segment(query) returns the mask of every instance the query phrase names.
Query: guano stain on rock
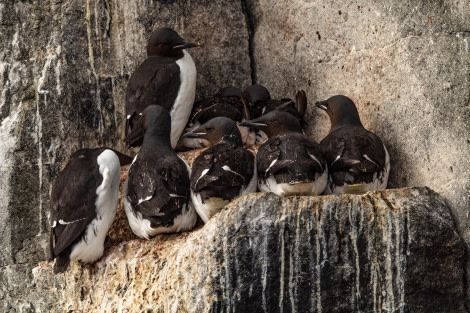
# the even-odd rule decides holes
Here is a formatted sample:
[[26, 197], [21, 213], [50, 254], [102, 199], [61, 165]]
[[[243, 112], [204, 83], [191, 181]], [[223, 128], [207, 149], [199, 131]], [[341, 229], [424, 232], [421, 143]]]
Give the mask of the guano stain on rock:
[[63, 275], [52, 275], [52, 264], [42, 263], [33, 270], [34, 282], [29, 289], [48, 294], [55, 284], [64, 287], [55, 291], [59, 303], [50, 303], [51, 308], [64, 308], [72, 310], [99, 311], [151, 310], [161, 312], [340, 312], [348, 311], [384, 312], [464, 312], [464, 286], [463, 282], [464, 242], [456, 232], [449, 208], [441, 197], [427, 188], [409, 188], [370, 192], [363, 196], [354, 195], [281, 198], [273, 194], [259, 193], [246, 195], [230, 204], [202, 227], [189, 233], [161, 236], [148, 241], [136, 239], [123, 242], [108, 249], [104, 257], [93, 265], [74, 265]]

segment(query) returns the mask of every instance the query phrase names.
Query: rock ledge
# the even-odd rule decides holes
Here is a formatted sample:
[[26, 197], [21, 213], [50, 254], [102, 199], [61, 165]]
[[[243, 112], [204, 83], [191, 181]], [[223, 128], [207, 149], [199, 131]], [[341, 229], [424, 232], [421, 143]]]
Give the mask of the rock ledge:
[[[83, 266], [74, 263], [65, 274], [53, 276], [51, 263], [39, 263], [29, 274], [31, 281], [11, 282], [12, 291], [0, 290], [0, 298], [14, 306], [40, 311], [94, 311], [119, 312], [123, 311], [188, 312], [406, 312], [464, 312], [464, 243], [456, 231], [449, 207], [438, 194], [425, 187], [387, 190], [369, 193], [363, 196], [354, 195], [281, 198], [273, 194], [260, 193], [248, 195], [232, 203], [203, 227], [190, 233], [157, 237], [149, 241], [131, 240], [109, 248], [103, 258], [93, 265]], [[16, 265], [9, 270], [20, 271], [21, 265]]]

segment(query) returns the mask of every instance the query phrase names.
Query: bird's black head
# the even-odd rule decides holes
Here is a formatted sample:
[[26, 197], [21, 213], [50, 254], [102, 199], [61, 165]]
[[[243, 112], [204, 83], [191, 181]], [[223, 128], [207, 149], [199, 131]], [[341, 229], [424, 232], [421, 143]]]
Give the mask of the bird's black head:
[[270, 100], [271, 98], [270, 94], [267, 88], [259, 84], [255, 84], [255, 85], [248, 86], [243, 92], [242, 94], [243, 98], [250, 107], [255, 106], [257, 102], [262, 101]]
[[358, 112], [356, 107], [353, 101], [349, 98], [345, 96], [341, 95], [337, 95], [331, 97], [326, 100], [316, 102], [315, 105], [319, 108], [325, 111], [328, 115], [330, 119], [331, 123], [331, 130], [345, 126], [362, 126]]
[[291, 114], [283, 111], [277, 110], [273, 110], [255, 119], [247, 121], [240, 123], [240, 127], [241, 126], [251, 127], [263, 131], [269, 138], [289, 132], [298, 132], [302, 133], [302, 128], [297, 119]]
[[150, 56], [177, 57], [182, 57], [183, 53], [182, 50], [187, 48], [196, 47], [197, 45], [191, 42], [187, 42], [179, 36], [177, 32], [170, 28], [159, 28], [152, 33], [148, 41], [147, 48], [147, 55]]
[[243, 103], [245, 111], [245, 115], [247, 119], [252, 118], [250, 119], [256, 118], [262, 115], [267, 101], [271, 100], [270, 94], [267, 88], [259, 84], [257, 84], [246, 87], [242, 93], [241, 99]]
[[183, 138], [201, 138], [210, 141], [213, 146], [221, 142], [229, 143], [238, 146], [242, 146], [242, 142], [241, 135], [237, 126], [235, 122], [229, 118], [223, 117], [217, 117], [208, 121], [202, 125], [191, 132], [183, 135]]

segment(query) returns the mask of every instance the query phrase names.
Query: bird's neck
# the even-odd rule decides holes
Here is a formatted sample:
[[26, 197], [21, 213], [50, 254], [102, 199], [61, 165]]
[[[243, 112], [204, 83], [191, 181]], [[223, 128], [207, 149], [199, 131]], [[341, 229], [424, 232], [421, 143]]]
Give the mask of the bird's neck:
[[340, 121], [338, 121], [334, 123], [332, 123], [331, 127], [330, 132], [344, 127], [359, 127], [363, 128], [363, 126], [360, 120], [349, 120], [343, 119]]
[[147, 52], [147, 57], [149, 58], [151, 57], [166, 58], [174, 60], [177, 60], [184, 57], [184, 53], [183, 50], [179, 49], [178, 50], [172, 51], [171, 50], [171, 54], [161, 53], [150, 51]]
[[[170, 135], [166, 132], [160, 131], [156, 129], [154, 130], [150, 129], [145, 132], [144, 138], [144, 142], [145, 146], [151, 148], [158, 147], [158, 150], [161, 151], [166, 150], [164, 151], [169, 150], [173, 151], [171, 144], [171, 142]], [[144, 146], [141, 147], [144, 148]]]
[[363, 126], [360, 120], [359, 115], [357, 112], [353, 112], [346, 115], [336, 116], [331, 116], [331, 131], [348, 126], [359, 127], [363, 127]]

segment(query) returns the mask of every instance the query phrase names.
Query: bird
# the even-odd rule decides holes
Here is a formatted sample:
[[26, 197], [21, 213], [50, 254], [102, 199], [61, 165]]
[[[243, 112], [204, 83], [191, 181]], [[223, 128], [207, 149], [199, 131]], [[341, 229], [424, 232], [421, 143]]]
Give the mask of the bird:
[[170, 113], [163, 106], [151, 105], [145, 109], [139, 122], [144, 132], [144, 136], [142, 146], [129, 167], [128, 175], [123, 188], [125, 213], [132, 231], [140, 238], [147, 239], [161, 233], [170, 233], [190, 230], [195, 225], [197, 216], [190, 202], [190, 167], [176, 153], [172, 148], [170, 139], [171, 125]]
[[129, 147], [137, 147], [142, 144], [143, 134], [142, 128], [134, 126], [141, 125], [137, 121], [147, 106], [152, 105], [160, 105], [170, 112], [172, 122], [171, 137], [171, 142], [173, 149], [182, 133], [190, 115], [195, 97], [196, 81], [196, 68], [193, 60], [186, 49], [196, 47], [197, 44], [185, 41], [172, 28], [159, 28], [152, 33], [147, 43], [147, 58], [133, 73], [129, 79], [126, 91], [126, 136], [125, 141]]
[[320, 195], [326, 187], [328, 172], [327, 166], [319, 145], [316, 141], [303, 134], [301, 126], [296, 118], [292, 115], [286, 112], [277, 110], [273, 110], [255, 119], [247, 121], [241, 123], [241, 125], [255, 128], [263, 131], [269, 139], [261, 144], [257, 152], [256, 158], [258, 174], [258, 189], [265, 192], [272, 192], [280, 196], [301, 195]]
[[244, 107], [241, 98], [241, 91], [239, 88], [232, 86], [221, 88], [213, 97], [207, 97], [195, 102], [191, 118], [191, 123], [199, 123], [199, 126], [216, 117], [227, 117], [235, 121], [241, 121], [244, 115], [243, 113]]
[[[231, 119], [236, 122], [241, 122], [244, 117], [244, 106], [241, 100], [241, 91], [239, 88], [232, 86], [221, 88], [215, 95], [203, 98], [195, 102], [187, 125], [183, 133], [187, 133], [192, 131], [211, 119], [217, 117], [226, 117]], [[208, 147], [211, 145], [209, 141], [201, 138], [191, 138], [185, 137], [179, 139], [176, 149], [178, 151], [183, 151], [191, 149]], [[240, 127], [240, 132], [244, 132], [247, 133], [248, 130], [244, 127]]]
[[191, 185], [191, 196], [195, 209], [205, 224], [211, 217], [236, 198], [247, 193], [256, 192], [257, 186], [257, 173], [255, 159], [253, 153], [243, 147], [241, 135], [236, 123], [232, 119], [224, 117], [217, 117], [208, 121], [191, 132], [184, 135], [182, 137], [195, 138], [202, 138], [211, 142], [211, 146], [198, 155], [192, 164]]
[[[288, 98], [276, 99], [272, 99], [270, 94], [267, 88], [260, 84], [255, 84], [245, 88], [242, 94], [242, 100], [249, 115], [249, 119], [254, 119], [273, 110], [279, 110], [287, 112], [293, 115], [298, 121], [303, 128], [305, 127], [304, 118], [307, 106], [307, 98], [305, 90], [298, 90], [295, 95], [295, 100]], [[267, 140], [267, 136], [261, 131], [257, 131], [254, 144], [260, 144]]]
[[70, 261], [81, 261], [87, 263], [92, 263], [97, 260], [103, 255], [105, 237], [115, 218], [118, 201], [118, 195], [120, 180], [120, 166], [131, 164], [132, 158], [113, 149], [102, 147], [93, 149], [80, 149], [71, 155], [67, 164], [58, 175], [53, 184], [50, 199], [51, 203], [50, 212], [51, 225], [50, 240], [50, 260], [55, 259], [54, 273], [61, 273], [67, 270]]
[[360, 194], [368, 191], [385, 189], [387, 185], [390, 168], [390, 160], [388, 151], [380, 138], [375, 134], [365, 129], [361, 121], [355, 104], [351, 99], [343, 95], [335, 95], [323, 101], [315, 102], [315, 106], [327, 112], [331, 123], [330, 130], [326, 137], [321, 140], [320, 145], [325, 156], [329, 169], [329, 175], [327, 187], [325, 191], [326, 194], [340, 194], [347, 193]]

